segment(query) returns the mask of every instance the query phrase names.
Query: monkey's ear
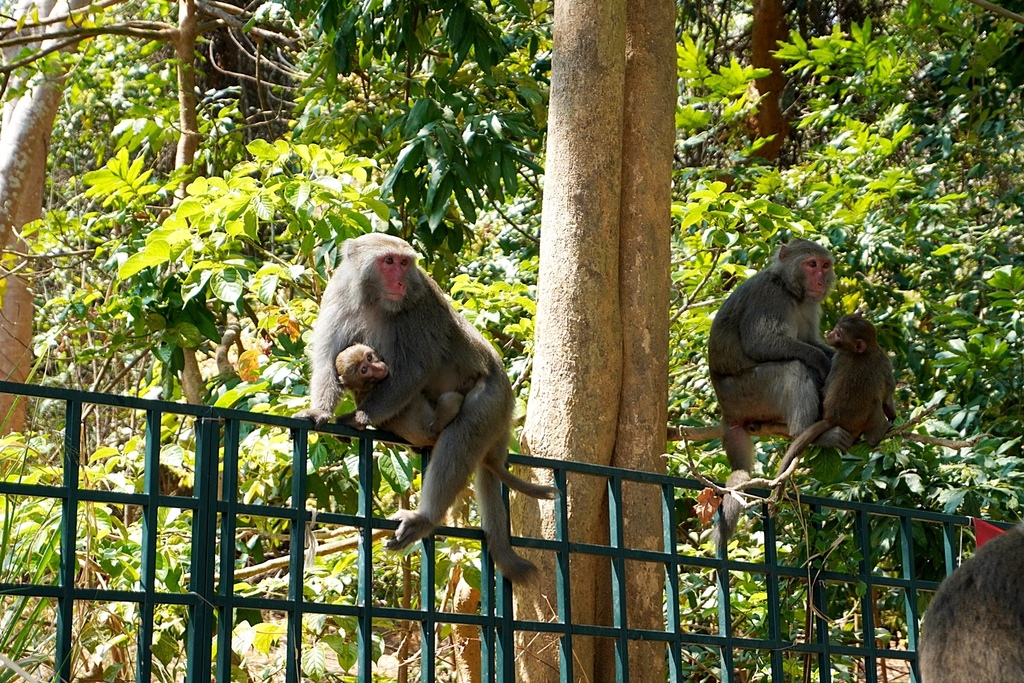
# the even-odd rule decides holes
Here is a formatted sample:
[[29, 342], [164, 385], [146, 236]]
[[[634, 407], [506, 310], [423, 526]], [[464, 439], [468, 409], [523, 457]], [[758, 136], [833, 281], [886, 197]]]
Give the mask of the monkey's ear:
[[867, 342], [863, 339], [856, 339], [854, 345], [855, 351], [859, 354], [864, 353], [867, 349]]

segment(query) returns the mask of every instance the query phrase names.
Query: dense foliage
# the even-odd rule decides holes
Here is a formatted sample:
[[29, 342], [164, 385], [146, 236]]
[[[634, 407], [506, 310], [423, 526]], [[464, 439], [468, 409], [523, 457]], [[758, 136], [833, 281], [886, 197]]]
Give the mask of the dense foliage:
[[[370, 230], [390, 230], [414, 241], [461, 311], [500, 347], [521, 400], [528, 394], [551, 41], [551, 3], [526, 1], [400, 0], [362, 3], [330, 0], [320, 3], [264, 4], [249, 24], [296, 32], [290, 54], [222, 28], [201, 41], [199, 112], [201, 141], [195, 164], [174, 169], [177, 111], [175, 66], [160, 43], [107, 34], [84, 43], [70, 61], [74, 67], [52, 142], [45, 217], [25, 229], [37, 302], [34, 382], [179, 400], [184, 354], [199, 353], [208, 403], [288, 415], [303, 405], [308, 375], [303, 355], [320, 294], [345, 238]], [[869, 311], [897, 368], [900, 422], [929, 410], [916, 432], [972, 442], [960, 450], [893, 438], [874, 451], [860, 444], [846, 456], [819, 452], [802, 490], [1012, 520], [1020, 517], [1024, 412], [1024, 127], [1020, 119], [1024, 64], [1015, 58], [1024, 28], [965, 2], [914, 0], [888, 7], [848, 2], [850, 16], [815, 3], [777, 52], [789, 80], [783, 97], [793, 130], [778, 160], [765, 161], [751, 122], [758, 103], [745, 47], [751, 6], [742, 2], [680, 3], [672, 325], [670, 422], [704, 425], [717, 419], [704, 356], [711, 316], [726, 293], [765, 262], [776, 245], [794, 235], [808, 236], [834, 249], [840, 281], [826, 307], [826, 324], [859, 307]], [[143, 478], [140, 432], [121, 414], [98, 416], [86, 441], [89, 478], [96, 486], [138, 488]], [[54, 509], [26, 503], [3, 511], [4, 577], [52, 573], [55, 560]], [[5, 477], [44, 482], [59, 476], [59, 417], [38, 405], [29, 429], [0, 443]], [[104, 585], [131, 587], [136, 518], [97, 505], [86, 512]], [[245, 500], [276, 504], [288, 498], [288, 435], [252, 433], [247, 439]], [[353, 454], [347, 445], [323, 438], [313, 443], [311, 470], [321, 509], [351, 510]], [[236, 630], [241, 681], [270, 676], [282, 663], [254, 664], [283, 634], [272, 620], [247, 614]], [[98, 616], [80, 641], [84, 662], [117, 681], [133, 670], [106, 637], [132, 614]], [[256, 565], [288, 552], [285, 530], [255, 518], [238, 539], [239, 566]], [[168, 419], [162, 433], [170, 486], [189, 487], [195, 447], [189, 426]], [[381, 456], [378, 497], [392, 501], [410, 494], [417, 476], [403, 453]], [[351, 550], [318, 559], [317, 591], [344, 601]], [[32, 653], [20, 624], [42, 619], [43, 603], [23, 603], [19, 617], [3, 620], [0, 650]], [[311, 625], [344, 666], [354, 657], [344, 623]], [[722, 480], [727, 469], [718, 442], [696, 446], [702, 468]], [[710, 585], [697, 579], [686, 595], [699, 619], [712, 620]], [[380, 569], [382, 590], [395, 591], [415, 567], [398, 558]], [[168, 648], [183, 632], [182, 614], [169, 614], [160, 624]], [[271, 572], [253, 579], [253, 593], [280, 589], [281, 577]], [[166, 548], [168, 586], [181, 579], [173, 540]], [[172, 647], [162, 659], [161, 680], [181, 677]], [[134, 16], [172, 17], [174, 7], [154, 1]], [[690, 538], [700, 530], [689, 501], [679, 501]], [[116, 5], [96, 17], [100, 25], [124, 21]], [[782, 445], [768, 440], [760, 446], [763, 464]], [[451, 544], [444, 552], [475, 557], [475, 548]], [[878, 529], [879, 544], [893, 543], [895, 529]], [[317, 659], [305, 671], [318, 679]]]

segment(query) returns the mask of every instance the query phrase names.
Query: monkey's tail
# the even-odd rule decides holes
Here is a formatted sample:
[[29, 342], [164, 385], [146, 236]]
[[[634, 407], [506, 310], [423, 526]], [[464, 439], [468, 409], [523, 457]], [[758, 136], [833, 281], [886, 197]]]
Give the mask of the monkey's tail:
[[832, 427], [828, 421], [820, 420], [798, 434], [790, 445], [781, 461], [777, 472], [777, 476], [783, 475], [790, 466], [790, 464], [804, 452], [810, 444], [829, 429]]
[[516, 554], [511, 545], [508, 527], [508, 514], [501, 493], [498, 475], [490, 466], [482, 463], [476, 468], [475, 484], [474, 488], [478, 506], [481, 516], [481, 523], [487, 543], [487, 548], [496, 566], [505, 577], [516, 583], [528, 581], [536, 575], [537, 569], [533, 563]]
[[[727, 494], [722, 501], [713, 534], [713, 539], [716, 547], [723, 553], [729, 541], [736, 529], [743, 507], [733, 496]], [[732, 472], [726, 482], [726, 487], [734, 487], [750, 480], [751, 476], [747, 470], [738, 469]]]
[[486, 466], [493, 471], [497, 478], [509, 488], [534, 498], [541, 499], [552, 499], [556, 498], [558, 494], [558, 490], [553, 487], [529, 482], [518, 477], [504, 467], [495, 463], [487, 462]]

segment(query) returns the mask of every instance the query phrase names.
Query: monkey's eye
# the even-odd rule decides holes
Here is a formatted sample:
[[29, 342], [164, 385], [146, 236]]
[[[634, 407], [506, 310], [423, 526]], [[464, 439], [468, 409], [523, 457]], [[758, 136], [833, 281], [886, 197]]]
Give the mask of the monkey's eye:
[[392, 256], [388, 256], [384, 257], [383, 261], [385, 264], [392, 265], [394, 262], [394, 257]]
[[361, 374], [365, 374], [367, 373], [369, 369], [368, 367], [364, 365], [360, 368], [360, 372]]
[[832, 264], [828, 261], [824, 261], [822, 264], [822, 269], [826, 271], [830, 269]]
[[400, 265], [404, 268], [408, 266], [409, 264], [409, 259], [404, 257], [401, 261]]

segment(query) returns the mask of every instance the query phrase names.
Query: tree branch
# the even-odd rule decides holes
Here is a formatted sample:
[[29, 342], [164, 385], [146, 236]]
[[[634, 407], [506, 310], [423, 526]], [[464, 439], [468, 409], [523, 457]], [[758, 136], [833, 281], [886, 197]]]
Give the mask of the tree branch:
[[970, 2], [986, 10], [1021, 24], [1024, 24], [1024, 16], [985, 0], [967, 0]]

